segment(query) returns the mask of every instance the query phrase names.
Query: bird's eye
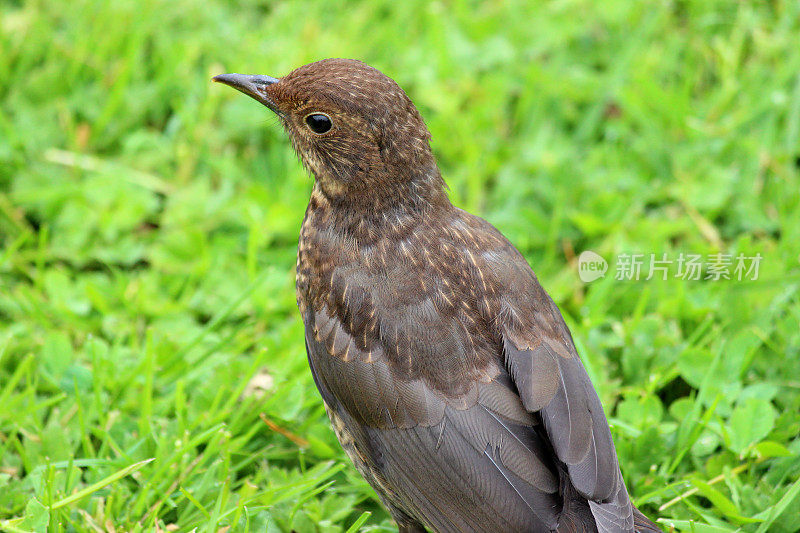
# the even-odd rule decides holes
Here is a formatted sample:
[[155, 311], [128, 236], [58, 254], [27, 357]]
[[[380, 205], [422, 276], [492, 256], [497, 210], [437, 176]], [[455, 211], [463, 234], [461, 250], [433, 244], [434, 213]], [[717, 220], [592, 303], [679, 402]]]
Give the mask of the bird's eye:
[[331, 129], [332, 125], [331, 119], [327, 115], [320, 113], [313, 113], [305, 116], [305, 121], [310, 130], [317, 134], [323, 134], [327, 132]]

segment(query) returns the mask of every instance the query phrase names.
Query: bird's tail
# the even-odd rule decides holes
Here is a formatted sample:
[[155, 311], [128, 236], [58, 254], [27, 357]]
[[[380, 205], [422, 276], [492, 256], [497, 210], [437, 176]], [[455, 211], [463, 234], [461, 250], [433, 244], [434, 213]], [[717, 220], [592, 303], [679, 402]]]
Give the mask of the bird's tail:
[[662, 530], [635, 507], [633, 509], [634, 527], [635, 533], [662, 533]]

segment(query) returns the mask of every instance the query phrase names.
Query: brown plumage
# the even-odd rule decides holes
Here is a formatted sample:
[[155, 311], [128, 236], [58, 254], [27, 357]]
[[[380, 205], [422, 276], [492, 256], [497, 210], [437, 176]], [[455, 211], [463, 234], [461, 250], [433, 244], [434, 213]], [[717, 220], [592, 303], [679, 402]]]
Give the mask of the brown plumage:
[[228, 74], [214, 78], [255, 98], [277, 114], [301, 160], [316, 179], [301, 231], [297, 264], [297, 300], [304, 320], [309, 364], [340, 442], [362, 475], [374, 488], [403, 531], [568, 532], [660, 531], [630, 504], [602, 408], [559, 311], [519, 252], [491, 224], [451, 205], [429, 144], [430, 135], [413, 103], [394, 81], [358, 60], [330, 59], [303, 66], [282, 78]]

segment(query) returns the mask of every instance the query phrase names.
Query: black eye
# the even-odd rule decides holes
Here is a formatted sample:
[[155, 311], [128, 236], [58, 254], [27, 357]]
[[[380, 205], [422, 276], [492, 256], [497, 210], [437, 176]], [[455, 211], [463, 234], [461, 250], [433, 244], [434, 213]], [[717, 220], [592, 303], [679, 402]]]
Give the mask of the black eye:
[[309, 128], [316, 134], [323, 134], [330, 130], [332, 126], [331, 119], [327, 115], [319, 113], [314, 113], [306, 116], [305, 121]]

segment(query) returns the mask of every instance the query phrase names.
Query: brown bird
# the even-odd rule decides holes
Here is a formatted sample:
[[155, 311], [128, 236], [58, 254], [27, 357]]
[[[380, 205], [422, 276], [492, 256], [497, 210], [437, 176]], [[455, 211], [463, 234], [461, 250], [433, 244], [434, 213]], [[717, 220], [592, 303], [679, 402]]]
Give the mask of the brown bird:
[[521, 254], [491, 224], [452, 205], [431, 149], [429, 132], [411, 100], [393, 80], [361, 61], [328, 59], [300, 67], [282, 78], [227, 73], [213, 78], [256, 99], [277, 114], [304, 166], [316, 177], [300, 235], [297, 264], [297, 300], [303, 318], [309, 364], [338, 439], [360, 473], [372, 485], [403, 532], [438, 531], [527, 532], [656, 532], [660, 530], [632, 505], [621, 475], [607, 420], [561, 314]]

